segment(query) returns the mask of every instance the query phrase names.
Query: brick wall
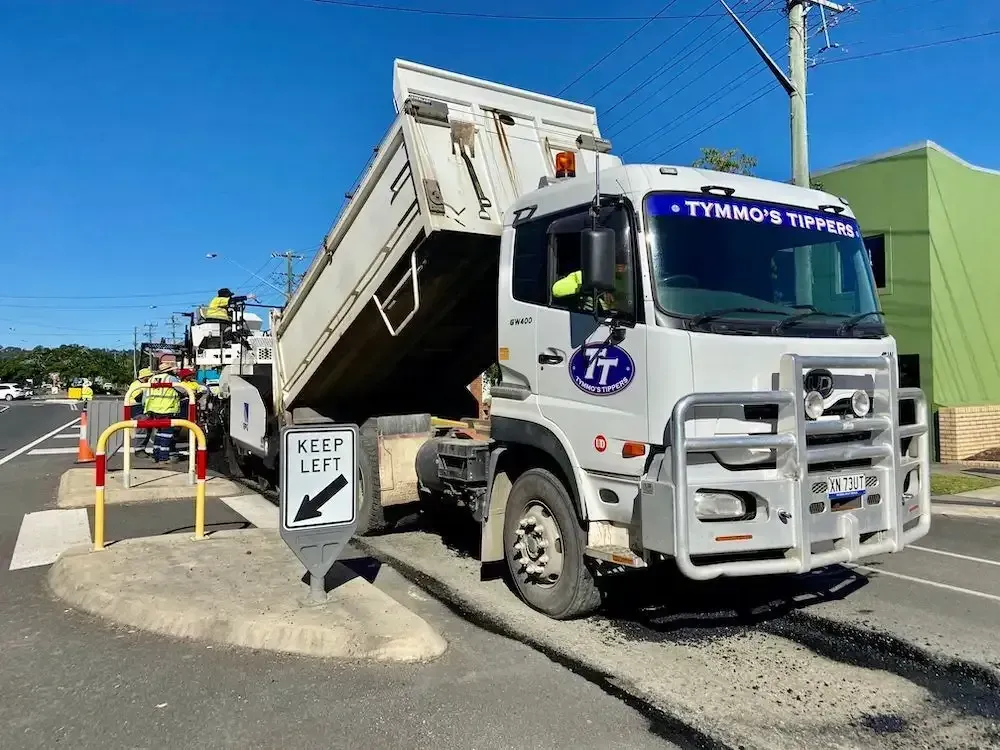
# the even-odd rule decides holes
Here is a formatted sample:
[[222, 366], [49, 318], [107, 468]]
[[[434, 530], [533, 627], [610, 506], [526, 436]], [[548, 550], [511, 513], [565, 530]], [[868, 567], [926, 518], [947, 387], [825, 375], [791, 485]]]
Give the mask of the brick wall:
[[1000, 405], [945, 407], [939, 409], [939, 421], [938, 432], [940, 448], [940, 460], [943, 462], [964, 460], [986, 449], [1000, 447]]

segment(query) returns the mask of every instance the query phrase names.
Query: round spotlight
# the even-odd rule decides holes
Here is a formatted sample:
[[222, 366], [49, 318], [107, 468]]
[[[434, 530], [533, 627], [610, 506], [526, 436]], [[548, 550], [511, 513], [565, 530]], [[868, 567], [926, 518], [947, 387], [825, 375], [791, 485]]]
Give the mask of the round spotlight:
[[853, 392], [851, 399], [851, 405], [853, 413], [858, 417], [863, 417], [868, 414], [871, 408], [871, 399], [868, 393], [861, 390]]
[[804, 402], [804, 407], [806, 416], [814, 420], [823, 415], [824, 409], [824, 400], [822, 395], [817, 391], [810, 391], [805, 395]]

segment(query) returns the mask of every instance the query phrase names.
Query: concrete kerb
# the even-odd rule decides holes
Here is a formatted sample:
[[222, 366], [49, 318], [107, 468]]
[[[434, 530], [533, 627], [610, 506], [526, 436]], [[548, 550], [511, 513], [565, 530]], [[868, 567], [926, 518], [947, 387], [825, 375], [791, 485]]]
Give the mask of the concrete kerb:
[[174, 637], [316, 657], [389, 662], [426, 662], [444, 654], [448, 642], [420, 617], [338, 562], [328, 578], [329, 601], [318, 608], [299, 606], [306, 587], [301, 581], [304, 570], [274, 530], [255, 529], [246, 531], [219, 531], [206, 541], [193, 542], [184, 534], [124, 540], [96, 553], [82, 546], [65, 552], [51, 567], [47, 580], [53, 593], [71, 606], [118, 623]]
[[952, 496], [954, 500], [943, 501], [939, 500], [932, 500], [932, 514], [936, 515], [982, 519], [987, 520], [1000, 520], [1000, 506], [991, 504], [986, 502], [978, 503], [973, 500], [969, 502], [961, 502], [967, 499], [963, 496]]
[[[188, 482], [187, 474], [165, 469], [132, 469], [132, 488], [123, 487], [121, 472], [107, 472], [105, 503], [110, 504], [161, 500], [194, 499], [194, 488]], [[64, 508], [91, 507], [95, 502], [95, 471], [93, 467], [71, 468], [61, 476], [57, 498], [57, 507]], [[205, 483], [206, 497], [226, 497], [246, 494], [245, 488], [220, 476], [209, 476]]]

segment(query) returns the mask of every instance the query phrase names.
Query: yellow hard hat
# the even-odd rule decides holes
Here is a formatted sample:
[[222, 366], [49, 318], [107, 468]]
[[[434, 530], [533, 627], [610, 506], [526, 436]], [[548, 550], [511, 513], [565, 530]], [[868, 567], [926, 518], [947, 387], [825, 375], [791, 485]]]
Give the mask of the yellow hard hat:
[[150, 368], [141, 368], [138, 372], [138, 378], [147, 378], [151, 377], [153, 373]]

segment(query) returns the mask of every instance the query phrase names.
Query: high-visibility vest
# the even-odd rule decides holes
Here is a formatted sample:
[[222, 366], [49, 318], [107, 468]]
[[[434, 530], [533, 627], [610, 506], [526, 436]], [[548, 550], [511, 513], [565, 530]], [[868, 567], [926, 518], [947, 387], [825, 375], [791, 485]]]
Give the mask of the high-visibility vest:
[[202, 309], [202, 315], [207, 320], [230, 321], [230, 315], [228, 310], [229, 298], [217, 296], [213, 298], [207, 307]]
[[[154, 388], [150, 387], [144, 403], [144, 411], [151, 414], [166, 415], [177, 415], [180, 410], [180, 394], [173, 388]], [[150, 384], [161, 382], [173, 382], [169, 375], [157, 375], [150, 378]]]
[[[133, 394], [132, 399], [132, 403], [126, 405], [136, 405], [142, 402], [145, 389], [141, 389], [136, 387], [145, 384], [142, 382], [144, 381], [136, 380], [128, 387], [126, 394], [131, 391]], [[136, 390], [132, 390], [134, 387]]]

